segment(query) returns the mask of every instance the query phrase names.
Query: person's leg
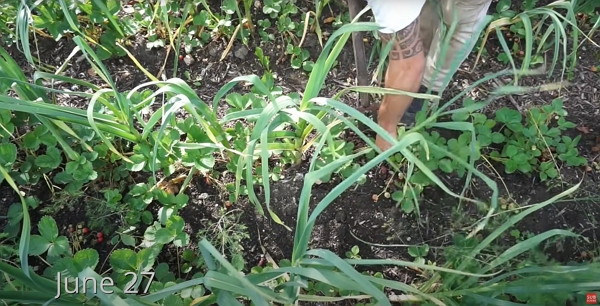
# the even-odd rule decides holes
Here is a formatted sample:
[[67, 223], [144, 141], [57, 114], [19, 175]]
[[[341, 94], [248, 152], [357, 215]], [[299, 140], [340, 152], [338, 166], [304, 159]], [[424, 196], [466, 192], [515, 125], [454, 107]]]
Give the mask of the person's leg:
[[439, 6], [438, 4], [439, 0], [427, 0], [423, 6], [419, 16], [421, 41], [422, 39], [424, 50], [424, 54], [427, 58], [431, 45], [432, 41], [437, 30], [441, 22], [439, 11]]
[[[451, 63], [456, 60], [456, 56], [461, 56], [461, 62], [465, 60], [471, 52], [477, 40], [472, 41], [471, 45], [466, 45], [471, 37], [480, 35], [476, 31], [484, 20], [491, 1], [492, 0], [438, 0], [436, 1], [428, 1], [429, 8], [424, 7], [421, 15], [421, 19], [427, 19], [436, 23], [429, 28], [422, 29], [422, 36], [427, 37], [433, 33], [430, 43], [430, 47], [426, 49], [426, 66], [423, 77], [422, 85], [418, 92], [425, 93], [429, 90], [431, 94], [438, 95], [444, 91], [443, 83], [447, 75], [456, 71], [450, 71]], [[454, 14], [452, 9], [456, 9], [456, 15], [458, 19], [457, 26], [450, 41], [450, 46], [446, 53], [446, 57], [442, 61], [440, 66], [438, 62], [440, 57], [441, 46], [445, 39], [441, 35], [438, 8], [441, 8], [443, 21], [448, 29], [451, 26]], [[402, 120], [404, 124], [409, 126], [414, 124], [416, 115], [422, 108], [424, 103], [423, 99], [414, 99], [411, 105], [406, 111]]]
[[[450, 44], [444, 59], [440, 63], [441, 50], [440, 48], [444, 42], [444, 37], [441, 36], [441, 29], [438, 28], [432, 40], [430, 52], [427, 54], [426, 65], [423, 78], [423, 85], [434, 92], [441, 92], [446, 88], [442, 88], [444, 80], [450, 73], [454, 74], [456, 71], [450, 71], [451, 65], [459, 55], [461, 62], [465, 60], [472, 51], [480, 33], [475, 31], [479, 28], [484, 20], [492, 0], [440, 0], [442, 15], [442, 19], [448, 30], [452, 24], [455, 17], [458, 19], [455, 30], [450, 40]], [[474, 39], [468, 44], [472, 38]]]
[[[389, 62], [385, 78], [385, 87], [411, 92], [417, 92], [421, 84], [425, 62], [425, 58], [420, 33], [419, 15], [426, 0], [368, 0], [376, 20], [384, 28], [380, 32], [383, 49], [391, 42], [392, 46], [389, 55]], [[385, 95], [378, 111], [378, 124], [395, 138], [397, 135], [397, 126], [413, 99], [412, 97], [403, 95]], [[382, 150], [389, 150], [390, 144], [377, 134], [376, 145]]]
[[[441, 23], [439, 4], [439, 0], [427, 0], [424, 5], [419, 16], [420, 28], [420, 33], [423, 44], [426, 61], [432, 47], [432, 43]], [[413, 126], [416, 120], [416, 114], [423, 108], [423, 100], [418, 98], [414, 98], [410, 106], [406, 110], [400, 122], [407, 127]], [[426, 86], [421, 85], [417, 93], [426, 93], [428, 89]]]

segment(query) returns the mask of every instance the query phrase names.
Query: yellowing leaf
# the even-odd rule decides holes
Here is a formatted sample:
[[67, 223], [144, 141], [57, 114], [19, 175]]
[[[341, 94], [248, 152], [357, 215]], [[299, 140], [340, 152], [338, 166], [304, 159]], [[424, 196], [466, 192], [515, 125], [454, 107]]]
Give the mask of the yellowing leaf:
[[323, 23], [327, 24], [332, 23], [336, 20], [336, 18], [332, 16], [331, 17], [325, 18], [323, 21]]

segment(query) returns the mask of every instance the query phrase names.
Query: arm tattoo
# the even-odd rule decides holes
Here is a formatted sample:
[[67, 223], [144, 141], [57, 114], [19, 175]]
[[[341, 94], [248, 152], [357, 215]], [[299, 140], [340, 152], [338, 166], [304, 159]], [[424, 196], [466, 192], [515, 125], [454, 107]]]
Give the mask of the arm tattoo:
[[403, 29], [393, 34], [380, 33], [381, 40], [387, 45], [387, 43], [393, 43], [389, 54], [390, 60], [397, 60], [410, 58], [415, 56], [423, 51], [423, 45], [420, 36], [420, 26], [419, 19], [416, 20]]

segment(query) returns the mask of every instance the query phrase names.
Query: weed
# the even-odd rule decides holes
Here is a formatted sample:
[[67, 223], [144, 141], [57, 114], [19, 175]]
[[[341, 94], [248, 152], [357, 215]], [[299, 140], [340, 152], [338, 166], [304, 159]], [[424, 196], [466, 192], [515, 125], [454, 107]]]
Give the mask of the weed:
[[353, 246], [351, 250], [347, 252], [346, 253], [346, 257], [350, 259], [361, 259], [361, 258], [359, 254], [359, 247], [357, 246]]
[[421, 264], [425, 264], [425, 258], [429, 252], [429, 247], [427, 244], [420, 246], [412, 246], [408, 247], [408, 254], [414, 258], [414, 262]]
[[240, 214], [235, 210], [227, 210], [227, 208], [221, 208], [219, 211], [218, 221], [214, 222], [210, 221], [206, 224], [206, 228], [199, 231], [196, 235], [201, 239], [206, 239], [219, 248], [222, 255], [229, 259], [234, 267], [239, 271], [243, 270], [246, 267], [243, 255], [244, 248], [242, 247], [241, 242], [242, 241], [249, 238], [246, 226], [239, 222]]

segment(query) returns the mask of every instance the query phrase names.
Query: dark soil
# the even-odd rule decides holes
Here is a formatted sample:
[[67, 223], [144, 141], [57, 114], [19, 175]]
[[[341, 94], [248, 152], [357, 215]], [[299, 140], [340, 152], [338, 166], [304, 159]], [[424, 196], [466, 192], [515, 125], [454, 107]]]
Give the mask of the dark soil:
[[[450, 245], [453, 232], [469, 232], [464, 228], [485, 215], [470, 204], [461, 204], [438, 187], [428, 187], [420, 204], [420, 218], [405, 214], [394, 205], [393, 201], [382, 196], [375, 203], [372, 196], [382, 192], [393, 174], [386, 169], [378, 168], [369, 174], [365, 184], [346, 191], [318, 217], [310, 243], [310, 248], [326, 248], [342, 256], [355, 245], [359, 245], [362, 258], [386, 258], [412, 261], [405, 248], [397, 245], [426, 243], [433, 247], [427, 258], [433, 261], [443, 260], [442, 247]], [[529, 216], [519, 224], [519, 231], [537, 234], [555, 228], [572, 229], [591, 240], [589, 244], [570, 240], [552, 244], [547, 253], [560, 262], [582, 261], [581, 254], [595, 249], [600, 238], [595, 221], [600, 213], [598, 190], [599, 172], [565, 167], [561, 169], [561, 180], [550, 187], [533, 178], [518, 174], [506, 175], [501, 166], [481, 164], [479, 168], [497, 182], [503, 199], [511, 199], [522, 206], [542, 202], [580, 182], [582, 186], [571, 199], [556, 203]], [[592, 148], [600, 141], [599, 100], [600, 76], [588, 68], [598, 64], [598, 48], [586, 42], [580, 51], [580, 60], [574, 72], [573, 85], [560, 92], [543, 92], [514, 96], [519, 108], [525, 109], [533, 105], [543, 105], [558, 97], [563, 99], [572, 121], [580, 127], [569, 133], [582, 136], [578, 151], [592, 163], [600, 161]], [[185, 80], [185, 71], [189, 72], [192, 80], [199, 80], [200, 86], [191, 85], [205, 102], [210, 104], [217, 91], [227, 82], [237, 76], [252, 74], [262, 75], [264, 69], [253, 54], [256, 41], [249, 48], [237, 42], [223, 61], [218, 61], [228, 42], [218, 40], [189, 54], [196, 60], [189, 66], [179, 60], [177, 72], [172, 66], [176, 56], [171, 52], [164, 73], [168, 78], [174, 75]], [[261, 246], [277, 261], [291, 257], [294, 233], [277, 224], [268, 216], [259, 216], [254, 207], [245, 197], [233, 207], [243, 211], [240, 222], [247, 227], [250, 238], [242, 241], [248, 268], [257, 265], [263, 254]], [[186, 191], [191, 199], [180, 215], [185, 216], [186, 228], [194, 244], [198, 241], [196, 234], [207, 226], [207, 222], [219, 220], [219, 208], [224, 207], [227, 198], [215, 187], [199, 176]], [[272, 183], [271, 207], [287, 226], [295, 229], [298, 203], [302, 189], [302, 177], [309, 167], [305, 163], [284, 172], [282, 180]], [[473, 67], [474, 54], [463, 65], [473, 71], [459, 71], [445, 95], [445, 101], [491, 71], [499, 71], [509, 67], [494, 60], [500, 48], [492, 40], [486, 46], [489, 56]], [[271, 59], [278, 85], [286, 92], [302, 92], [308, 78], [303, 72], [292, 69], [276, 43], [261, 43], [261, 47]], [[128, 90], [149, 80], [128, 57], [104, 61], [121, 90]], [[339, 64], [332, 72], [321, 95], [328, 96], [342, 89], [348, 80], [354, 83], [355, 74], [351, 43], [348, 43], [338, 60]], [[56, 42], [46, 39], [39, 39], [39, 54], [43, 63], [59, 66], [75, 46], [73, 42], [66, 39]], [[143, 67], [153, 74], [159, 72], [166, 56], [166, 50], [146, 50], [144, 41], [139, 40], [129, 49]], [[60, 212], [53, 216], [61, 226], [88, 220], [82, 205], [75, 205], [73, 210]], [[70, 65], [65, 74], [98, 84], [103, 82], [89, 73], [90, 65], [84, 60]], [[412, 270], [387, 266], [383, 272], [389, 278], [409, 283], [420, 276]], [[2, 184], [0, 188], [0, 215], [6, 215], [9, 205], [20, 200], [8, 185]], [[311, 209], [337, 185], [337, 179], [332, 182], [314, 186], [311, 195]], [[473, 180], [466, 196], [486, 200], [492, 192], [481, 180]], [[38, 186], [31, 186], [28, 194], [39, 196], [43, 205], [51, 205], [53, 201], [43, 183]], [[452, 191], [460, 194], [465, 181], [437, 173]], [[502, 106], [515, 107], [509, 98], [503, 97], [494, 101], [485, 111], [490, 114]], [[21, 65], [27, 76], [33, 72], [21, 53], [11, 47], [11, 54]], [[87, 100], [58, 97], [59, 104], [87, 108]], [[315, 35], [308, 37], [305, 46], [310, 48], [315, 61], [320, 49]], [[490, 83], [471, 91], [471, 96], [482, 97], [497, 85]], [[176, 266], [177, 253], [171, 248], [160, 259]], [[558, 71], [553, 78], [528, 78], [533, 85], [559, 80]], [[102, 256], [108, 255], [114, 246], [105, 243], [96, 246]], [[352, 105], [358, 105], [357, 95], [346, 95], [343, 100]], [[32, 210], [32, 224], [37, 224], [41, 215]], [[515, 244], [514, 239], [505, 238], [506, 245]], [[223, 106], [218, 111], [222, 116], [227, 108]], [[238, 86], [233, 90], [243, 92], [245, 88]]]

